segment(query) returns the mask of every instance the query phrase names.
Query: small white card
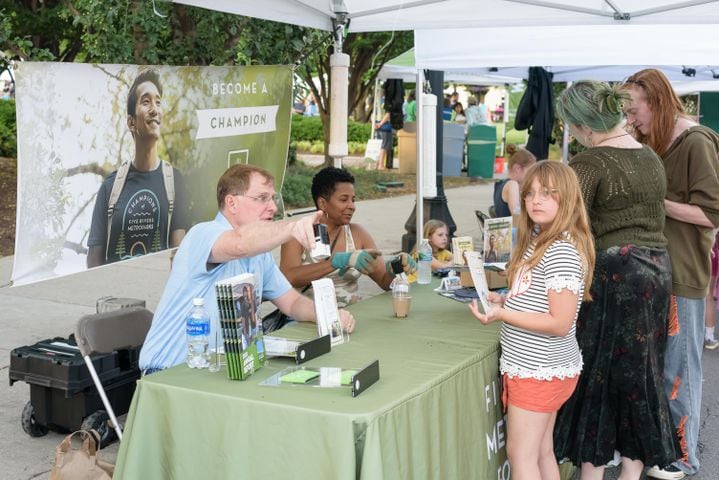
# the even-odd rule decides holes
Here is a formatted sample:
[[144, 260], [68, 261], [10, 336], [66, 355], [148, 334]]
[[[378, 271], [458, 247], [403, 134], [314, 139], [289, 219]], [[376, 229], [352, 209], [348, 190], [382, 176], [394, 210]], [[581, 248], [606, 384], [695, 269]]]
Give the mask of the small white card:
[[332, 280], [327, 278], [312, 281], [312, 285], [314, 293], [314, 303], [319, 336], [330, 335], [332, 346], [349, 341], [348, 335], [346, 339], [340, 320], [338, 307], [336, 301], [335, 289]]
[[465, 254], [472, 279], [480, 302], [484, 312], [487, 313], [491, 307], [488, 297], [489, 291], [484, 268], [484, 262], [479, 252], [472, 251]]

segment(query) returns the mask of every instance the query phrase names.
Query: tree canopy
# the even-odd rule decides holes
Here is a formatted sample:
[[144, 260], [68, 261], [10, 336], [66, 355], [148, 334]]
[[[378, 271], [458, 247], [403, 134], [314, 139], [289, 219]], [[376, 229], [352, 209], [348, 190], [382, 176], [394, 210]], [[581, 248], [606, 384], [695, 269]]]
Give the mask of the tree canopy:
[[[329, 137], [330, 88], [329, 81], [329, 57], [333, 50], [333, 39], [330, 33], [313, 29], [224, 13], [173, 3], [131, 0], [19, 0], [12, 2], [4, 0], [0, 4], [0, 49], [9, 57], [22, 60], [103, 63], [175, 65], [248, 65], [293, 64], [297, 66], [296, 73], [309, 87], [316, 99], [325, 130], [325, 137]], [[376, 33], [349, 33], [344, 40], [344, 51], [351, 56], [348, 109], [357, 120], [366, 121], [370, 113], [365, 106], [380, 68], [390, 59], [412, 46], [413, 38], [411, 32], [380, 32]]]

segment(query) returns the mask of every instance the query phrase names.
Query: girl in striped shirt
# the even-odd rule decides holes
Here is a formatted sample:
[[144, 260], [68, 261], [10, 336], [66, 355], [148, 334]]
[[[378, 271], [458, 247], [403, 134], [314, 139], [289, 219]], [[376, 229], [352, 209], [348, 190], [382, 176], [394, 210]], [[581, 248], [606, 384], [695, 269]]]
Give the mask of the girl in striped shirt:
[[552, 435], [557, 412], [574, 390], [583, 364], [575, 335], [576, 317], [583, 299], [589, 300], [588, 287], [591, 281], [595, 255], [593, 241], [578, 181], [572, 169], [559, 162], [541, 161], [527, 171], [521, 190], [522, 203], [517, 245], [508, 267], [509, 293], [506, 298], [492, 291], [489, 298], [493, 305], [489, 312], [482, 312], [475, 301], [469, 307], [474, 316], [484, 324], [502, 320], [500, 370], [503, 376], [503, 401], [508, 411], [507, 452], [513, 479], [559, 479], [559, 470], [554, 455]]

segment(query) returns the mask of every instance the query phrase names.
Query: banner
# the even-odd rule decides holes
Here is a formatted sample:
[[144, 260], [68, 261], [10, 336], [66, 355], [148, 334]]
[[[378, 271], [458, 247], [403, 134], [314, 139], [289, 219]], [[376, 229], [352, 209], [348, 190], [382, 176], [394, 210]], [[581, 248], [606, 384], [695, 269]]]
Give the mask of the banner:
[[176, 246], [192, 225], [212, 219], [217, 212], [216, 187], [220, 175], [232, 164], [247, 163], [263, 166], [275, 176], [275, 188], [279, 190], [284, 176], [289, 139], [292, 93], [292, 72], [289, 66], [217, 67], [183, 67], [24, 62], [15, 70], [18, 144], [18, 195], [15, 255], [12, 279], [14, 285], [30, 283], [152, 253]]

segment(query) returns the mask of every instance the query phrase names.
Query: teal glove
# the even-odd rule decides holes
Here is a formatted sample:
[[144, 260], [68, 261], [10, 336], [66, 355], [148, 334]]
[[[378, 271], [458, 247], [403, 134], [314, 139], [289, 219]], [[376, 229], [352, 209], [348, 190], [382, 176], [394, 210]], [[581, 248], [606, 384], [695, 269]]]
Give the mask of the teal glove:
[[352, 252], [337, 252], [332, 255], [331, 260], [331, 265], [339, 271], [340, 276], [343, 276], [349, 268], [354, 268], [363, 274], [368, 275], [372, 272], [372, 264], [377, 257], [381, 255], [380, 251], [369, 249], [371, 250], [360, 250]]
[[395, 276], [394, 270], [391, 264], [399, 262], [402, 268], [403, 273], [407, 274], [407, 275], [415, 273], [417, 269], [417, 262], [408, 254], [402, 251], [398, 256], [391, 260], [388, 260], [385, 265], [387, 271], [390, 275]]

